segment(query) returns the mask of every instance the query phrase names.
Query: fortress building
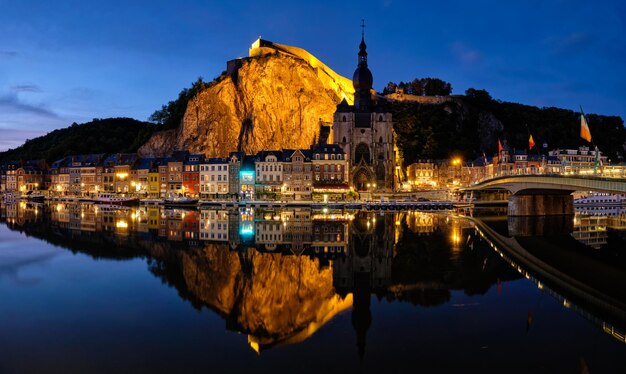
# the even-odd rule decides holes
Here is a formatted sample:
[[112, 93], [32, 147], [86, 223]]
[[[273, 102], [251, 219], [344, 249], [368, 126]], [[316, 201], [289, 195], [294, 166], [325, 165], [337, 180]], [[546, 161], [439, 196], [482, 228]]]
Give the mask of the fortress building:
[[349, 161], [350, 169], [350, 183], [357, 191], [371, 191], [375, 190], [390, 191], [394, 189], [394, 180], [395, 160], [392, 116], [382, 100], [378, 101], [374, 100], [372, 93], [373, 76], [368, 68], [366, 46], [363, 34], [358, 55], [358, 66], [354, 73], [352, 82], [354, 89], [354, 105], [349, 104], [345, 99], [337, 106], [333, 121], [333, 141], [341, 146], [345, 152]]

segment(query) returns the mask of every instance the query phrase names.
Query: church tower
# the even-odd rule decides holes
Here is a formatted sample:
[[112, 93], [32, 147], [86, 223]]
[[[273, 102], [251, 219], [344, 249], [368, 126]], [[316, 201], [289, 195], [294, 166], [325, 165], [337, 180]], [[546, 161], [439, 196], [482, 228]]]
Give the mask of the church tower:
[[392, 191], [394, 187], [394, 180], [395, 160], [392, 115], [387, 109], [384, 100], [377, 100], [372, 91], [373, 77], [367, 63], [367, 47], [362, 32], [362, 38], [359, 48], [357, 67], [353, 75], [354, 99], [354, 105], [350, 105], [344, 100], [337, 106], [333, 121], [333, 136], [334, 142], [342, 147], [348, 157], [350, 168], [350, 183], [357, 191]]

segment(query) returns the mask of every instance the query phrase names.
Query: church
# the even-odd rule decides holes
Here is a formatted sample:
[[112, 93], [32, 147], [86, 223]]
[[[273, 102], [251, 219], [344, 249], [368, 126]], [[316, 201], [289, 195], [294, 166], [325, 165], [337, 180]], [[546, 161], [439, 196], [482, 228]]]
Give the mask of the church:
[[394, 184], [395, 157], [392, 115], [386, 107], [384, 100], [374, 100], [372, 92], [373, 76], [367, 65], [367, 55], [366, 46], [363, 33], [359, 48], [358, 59], [358, 65], [353, 75], [354, 99], [354, 105], [349, 105], [344, 99], [337, 107], [333, 120], [333, 142], [341, 146], [346, 154], [349, 162], [350, 170], [350, 185], [359, 191], [393, 191]]

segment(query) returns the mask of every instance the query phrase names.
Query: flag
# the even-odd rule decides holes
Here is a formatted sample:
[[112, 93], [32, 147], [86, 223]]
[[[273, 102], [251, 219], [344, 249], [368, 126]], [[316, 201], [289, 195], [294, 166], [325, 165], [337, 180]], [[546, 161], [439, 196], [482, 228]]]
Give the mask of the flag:
[[501, 143], [499, 139], [498, 140], [498, 153], [500, 156], [500, 152], [501, 154], [503, 148]]
[[531, 150], [535, 145], [535, 143], [531, 134], [529, 137], [529, 150]]
[[592, 136], [591, 138], [590, 130], [584, 115], [581, 110], [581, 122], [580, 135], [581, 137], [589, 142], [591, 142]]

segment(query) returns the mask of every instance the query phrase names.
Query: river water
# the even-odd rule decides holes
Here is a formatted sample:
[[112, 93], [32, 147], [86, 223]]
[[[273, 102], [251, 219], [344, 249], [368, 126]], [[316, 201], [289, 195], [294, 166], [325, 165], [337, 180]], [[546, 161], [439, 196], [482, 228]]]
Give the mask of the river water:
[[88, 204], [20, 204], [0, 206], [0, 373], [169, 372], [420, 372], [626, 372], [626, 216], [591, 216], [579, 213], [574, 217], [545, 220], [515, 220], [491, 211], [439, 212], [318, 212], [305, 208], [282, 209], [185, 210], [154, 207], [110, 208]]

